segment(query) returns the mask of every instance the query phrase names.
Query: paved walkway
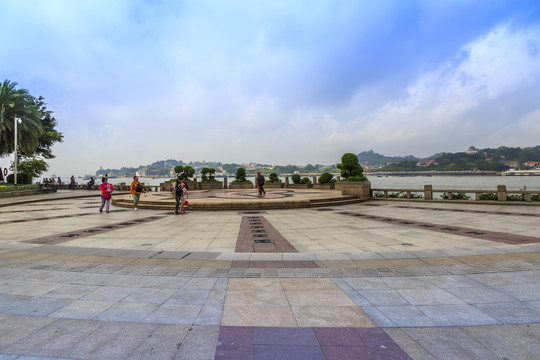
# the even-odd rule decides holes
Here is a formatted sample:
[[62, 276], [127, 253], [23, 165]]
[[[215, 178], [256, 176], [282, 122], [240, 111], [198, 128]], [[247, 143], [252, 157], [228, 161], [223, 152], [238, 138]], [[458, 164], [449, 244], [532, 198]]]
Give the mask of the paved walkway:
[[170, 211], [140, 210], [113, 207], [110, 214], [98, 213], [99, 197], [71, 198], [81, 191], [38, 196], [39, 202], [15, 203], [22, 199], [1, 200], [0, 213], [0, 359], [410, 359], [540, 359], [540, 207], [391, 201], [372, 201], [353, 205], [287, 210], [196, 212], [175, 216]]

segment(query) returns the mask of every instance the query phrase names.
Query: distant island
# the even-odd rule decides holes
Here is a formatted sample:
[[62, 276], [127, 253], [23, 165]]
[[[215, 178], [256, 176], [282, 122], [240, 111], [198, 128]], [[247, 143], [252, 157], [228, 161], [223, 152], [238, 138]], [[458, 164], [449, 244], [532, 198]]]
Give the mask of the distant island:
[[[516, 147], [501, 147], [494, 149], [478, 149], [472, 146], [462, 152], [452, 153], [446, 152], [435, 154], [427, 158], [418, 158], [411, 155], [405, 156], [386, 156], [370, 150], [358, 153], [359, 162], [363, 166], [367, 173], [374, 171], [491, 171], [501, 172], [511, 169], [540, 169], [540, 145], [533, 147], [522, 148]], [[245, 168], [248, 175], [253, 175], [258, 171], [268, 174], [274, 172], [278, 174], [288, 174], [299, 173], [303, 174], [329, 172], [334, 173], [339, 173], [336, 165], [308, 164], [304, 166], [292, 165], [277, 165], [253, 163], [242, 163], [244, 164], [198, 161], [183, 162], [179, 160], [168, 159], [157, 161], [149, 165], [141, 165], [137, 167], [123, 167], [119, 169], [101, 168], [92, 176], [100, 177], [106, 175], [110, 177], [130, 177], [136, 174], [141, 177], [148, 177], [171, 178], [175, 176], [174, 167], [178, 165], [190, 165], [198, 173], [205, 167], [216, 169], [216, 176], [224, 176], [236, 173], [237, 168]]]

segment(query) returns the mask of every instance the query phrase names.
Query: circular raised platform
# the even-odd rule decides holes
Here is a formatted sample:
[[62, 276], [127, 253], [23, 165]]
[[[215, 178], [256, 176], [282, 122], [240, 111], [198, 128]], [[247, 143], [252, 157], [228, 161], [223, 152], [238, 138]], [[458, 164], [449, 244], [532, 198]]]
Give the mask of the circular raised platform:
[[[353, 195], [342, 195], [340, 190], [286, 189], [275, 189], [267, 190], [265, 196], [259, 196], [256, 190], [252, 189], [238, 190], [189, 190], [189, 201], [188, 210], [205, 210], [209, 211], [226, 210], [254, 210], [300, 208], [345, 205], [365, 201]], [[175, 201], [170, 193], [162, 192], [152, 192], [141, 195], [138, 208], [161, 210], [175, 210]], [[122, 207], [133, 207], [133, 201], [131, 195], [120, 195], [113, 198], [113, 204]]]

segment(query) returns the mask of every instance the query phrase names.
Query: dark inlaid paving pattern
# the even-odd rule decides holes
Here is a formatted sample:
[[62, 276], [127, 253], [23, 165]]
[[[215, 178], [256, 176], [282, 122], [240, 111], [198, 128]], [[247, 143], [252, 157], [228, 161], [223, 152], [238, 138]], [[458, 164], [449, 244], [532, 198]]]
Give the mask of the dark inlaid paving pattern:
[[442, 225], [433, 223], [421, 222], [410, 220], [367, 214], [345, 211], [337, 212], [337, 214], [352, 216], [370, 220], [394, 224], [396, 225], [420, 228], [434, 231], [470, 237], [497, 242], [500, 242], [510, 244], [523, 244], [540, 243], [540, 237], [534, 237], [501, 232], [455, 226]]
[[[141, 218], [108, 225], [101, 225], [97, 227], [90, 228], [71, 231], [72, 232], [58, 234], [24, 241], [22, 242], [37, 244], [44, 244], [53, 245], [66, 242], [76, 238], [78, 239], [99, 233], [103, 233], [151, 221], [153, 221], [163, 218], [160, 216], [151, 216], [149, 217]], [[70, 217], [73, 215], [57, 216], [56, 218]]]
[[[523, 216], [540, 217], [540, 214], [528, 213], [509, 212], [501, 211], [474, 210], [468, 209], [462, 209], [442, 208], [428, 207], [416, 206], [396, 205], [395, 208], [416, 209], [427, 210], [442, 211], [459, 212], [472, 213], [491, 214], [500, 215]], [[369, 206], [374, 206], [373, 204]]]
[[300, 328], [274, 327], [243, 327], [221, 326], [215, 356], [215, 360], [238, 360], [242, 359], [249, 360], [259, 359], [330, 360], [359, 359], [393, 359], [398, 360], [411, 358], [380, 328], [312, 328], [308, 327]]
[[241, 223], [238, 237], [235, 252], [264, 253], [297, 253], [298, 251], [289, 243], [287, 239], [280, 234], [270, 223], [264, 216], [256, 215], [251, 215], [247, 216], [243, 216]]
[[295, 261], [296, 260], [278, 261], [250, 260], [233, 260], [231, 264], [231, 268], [257, 268], [261, 269], [268, 268], [317, 268], [319, 267], [315, 261], [306, 260], [302, 261], [301, 260]]

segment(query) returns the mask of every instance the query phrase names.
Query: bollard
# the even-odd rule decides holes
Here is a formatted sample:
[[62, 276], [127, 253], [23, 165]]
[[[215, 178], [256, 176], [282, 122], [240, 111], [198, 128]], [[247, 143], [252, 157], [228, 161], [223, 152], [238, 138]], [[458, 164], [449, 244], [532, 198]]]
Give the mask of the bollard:
[[313, 184], [317, 184], [317, 177], [315, 176], [313, 176]]
[[285, 176], [285, 187], [286, 189], [289, 185], [289, 180], [288, 176]]
[[224, 187], [223, 185], [223, 188], [226, 189], [228, 188], [228, 178], [225, 177], [223, 183]]

